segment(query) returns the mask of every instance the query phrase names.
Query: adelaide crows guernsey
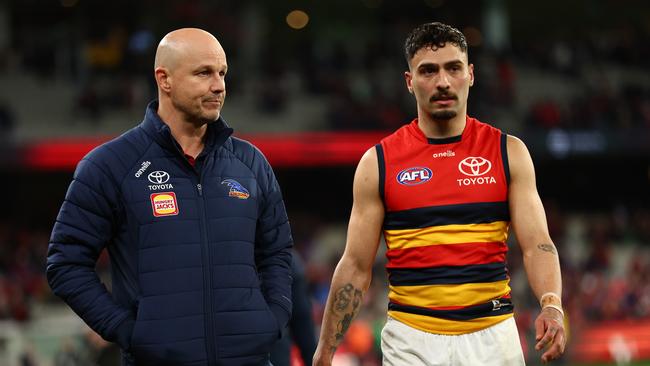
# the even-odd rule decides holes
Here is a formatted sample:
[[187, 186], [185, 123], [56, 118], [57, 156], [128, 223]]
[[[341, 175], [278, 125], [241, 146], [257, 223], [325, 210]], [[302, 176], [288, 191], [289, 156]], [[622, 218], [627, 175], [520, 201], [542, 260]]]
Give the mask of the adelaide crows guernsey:
[[386, 209], [383, 227], [387, 250], [387, 269], [389, 280], [389, 315], [410, 326], [428, 332], [440, 334], [463, 334], [481, 330], [513, 316], [513, 308], [510, 296], [509, 278], [506, 266], [507, 238], [510, 219], [507, 199], [509, 174], [505, 135], [499, 130], [468, 116], [462, 135], [443, 139], [431, 139], [426, 137], [417, 125], [417, 119], [382, 140], [376, 147], [379, 161], [380, 189]]

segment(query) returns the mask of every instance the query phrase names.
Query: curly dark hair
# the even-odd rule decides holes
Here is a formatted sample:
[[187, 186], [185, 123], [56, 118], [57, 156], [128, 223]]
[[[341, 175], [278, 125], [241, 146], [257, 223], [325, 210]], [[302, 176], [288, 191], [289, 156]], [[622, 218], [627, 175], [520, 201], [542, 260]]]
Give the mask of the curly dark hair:
[[420, 25], [411, 31], [406, 40], [404, 48], [406, 60], [408, 65], [418, 50], [426, 47], [430, 47], [434, 50], [444, 47], [448, 43], [455, 45], [463, 52], [467, 54], [468, 47], [466, 39], [462, 32], [455, 28], [443, 23], [437, 22], [433, 22]]

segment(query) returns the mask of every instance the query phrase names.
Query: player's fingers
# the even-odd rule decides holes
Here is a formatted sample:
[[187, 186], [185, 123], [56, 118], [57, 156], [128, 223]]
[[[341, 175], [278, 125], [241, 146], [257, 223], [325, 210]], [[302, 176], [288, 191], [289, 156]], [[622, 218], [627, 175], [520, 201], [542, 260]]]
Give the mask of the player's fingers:
[[556, 343], [554, 343], [549, 347], [547, 351], [543, 353], [542, 357], [542, 361], [544, 362], [548, 362], [556, 359], [562, 354], [560, 351], [561, 345]]
[[546, 329], [545, 322], [540, 318], [538, 318], [535, 322], [535, 340], [538, 341], [542, 338], [544, 334]]
[[540, 350], [542, 349], [548, 344], [552, 341], [556, 334], [558, 329], [557, 326], [551, 323], [552, 324], [547, 324], [547, 327], [545, 332], [543, 336], [537, 343], [535, 347], [536, 350]]
[[556, 336], [557, 337], [559, 338], [560, 349], [560, 353], [563, 354], [564, 352], [564, 348], [566, 345], [566, 339], [564, 336], [564, 329], [561, 329]]
[[561, 356], [564, 352], [566, 343], [565, 333], [564, 335], [564, 329], [560, 329], [556, 335], [555, 340], [560, 347], [559, 352]]
[[542, 356], [542, 362], [548, 362], [554, 360], [560, 357], [564, 353], [565, 343], [565, 339], [563, 329], [559, 329], [556, 334], [553, 340], [551, 346], [547, 350]]

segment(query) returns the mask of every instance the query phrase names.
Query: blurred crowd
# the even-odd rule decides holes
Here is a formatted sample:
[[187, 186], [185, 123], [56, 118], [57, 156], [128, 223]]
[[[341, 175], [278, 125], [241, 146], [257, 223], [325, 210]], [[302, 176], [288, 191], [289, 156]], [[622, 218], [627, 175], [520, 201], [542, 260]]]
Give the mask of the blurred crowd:
[[[604, 212], [563, 212], [552, 203], [547, 203], [547, 213], [550, 229], [561, 256], [564, 283], [563, 298], [573, 340], [579, 340], [581, 330], [603, 321], [650, 319], [650, 212], [647, 208], [630, 210], [620, 207]], [[48, 239], [48, 232], [10, 222], [1, 222], [0, 230], [0, 320], [12, 320], [19, 323], [28, 322], [33, 319], [32, 309], [44, 306], [60, 306], [61, 302], [51, 294], [44, 275], [44, 263]], [[344, 221], [327, 222], [309, 212], [296, 214], [292, 219], [296, 248], [305, 261], [306, 269], [305, 273], [315, 324], [319, 326], [329, 288], [329, 281], [344, 247], [346, 225]], [[383, 243], [375, 265], [372, 285], [364, 299], [364, 307], [348, 333], [337, 356], [339, 365], [380, 365], [379, 337], [385, 318], [387, 302], [387, 282], [384, 266]], [[524, 345], [531, 358], [536, 356], [532, 350], [533, 326], [539, 307], [528, 286], [516, 240], [511, 236], [509, 262], [511, 282], [518, 324]], [[84, 352], [88, 353], [88, 347], [78, 347], [79, 343], [61, 341], [58, 358], [83, 357]], [[106, 256], [102, 256], [97, 267], [104, 278], [108, 277], [109, 263]], [[104, 349], [105, 345], [86, 333], [81, 344], [96, 344], [98, 349]], [[57, 365], [77, 365], [74, 363], [62, 363]]]
[[[306, 28], [301, 30], [290, 29], [283, 21], [290, 7], [238, 2], [169, 1], [167, 6], [149, 8], [150, 0], [131, 5], [129, 14], [119, 11], [120, 1], [113, 4], [91, 5], [73, 2], [74, 6], [64, 7], [55, 2], [45, 6], [40, 17], [29, 16], [21, 4], [16, 2], [8, 9], [16, 24], [10, 29], [10, 42], [0, 46], [1, 63], [0, 72], [29, 73], [44, 80], [61, 79], [74, 85], [76, 95], [70, 108], [76, 116], [98, 124], [105, 111], [143, 107], [156, 94], [151, 69], [157, 42], [166, 32], [176, 27], [194, 25], [215, 32], [227, 51], [231, 70], [228, 77], [229, 95], [246, 94], [256, 109], [267, 114], [284, 113], [293, 99], [315, 97], [323, 104], [327, 129], [394, 129], [414, 117], [414, 102], [405, 89], [403, 75], [406, 65], [402, 52], [404, 35], [418, 20], [401, 8], [387, 3], [371, 10], [355, 3], [348, 5], [353, 22], [347, 22], [314, 5], [313, 16]], [[520, 128], [543, 129], [598, 129], [650, 127], [649, 51], [650, 29], [632, 24], [586, 25], [578, 31], [569, 28], [533, 38], [511, 35], [509, 42], [497, 47], [488, 45], [487, 32], [479, 32], [469, 17], [457, 19], [458, 26], [468, 34], [470, 61], [475, 64], [477, 81], [470, 97], [470, 113], [500, 126], [504, 111]], [[0, 126], [8, 125], [10, 113], [0, 112]], [[552, 85], [535, 84], [539, 79], [553, 81]], [[422, 21], [431, 20], [424, 11]]]
[[[339, 130], [393, 130], [415, 116], [415, 103], [405, 89], [403, 75], [407, 66], [402, 53], [404, 37], [414, 24], [435, 19], [457, 24], [468, 35], [470, 61], [475, 64], [476, 83], [470, 94], [469, 114], [502, 127], [523, 131], [576, 130], [632, 130], [648, 136], [650, 125], [650, 28], [629, 23], [585, 24], [577, 31], [571, 28], [535, 32], [536, 38], [513, 33], [499, 48], [489, 44], [488, 31], [478, 32], [481, 22], [459, 2], [427, 1], [418, 12], [398, 2], [371, 1], [344, 2], [349, 11], [341, 12], [327, 2], [310, 5], [312, 17], [304, 30], [289, 29], [283, 19], [292, 8], [271, 2], [233, 1], [224, 2], [202, 1], [138, 1], [85, 2], [65, 0], [34, 5], [35, 1], [11, 0], [0, 5], [0, 78], [18, 74], [36, 78], [43, 86], [53, 82], [71, 84], [75, 94], [68, 102], [72, 117], [98, 124], [110, 110], [141, 109], [156, 93], [151, 70], [157, 42], [170, 29], [194, 25], [213, 32], [225, 47], [231, 67], [228, 76], [228, 98], [246, 98], [261, 114], [282, 115], [293, 101], [312, 97], [324, 106], [324, 128]], [[556, 202], [546, 202], [550, 230], [561, 255], [564, 286], [564, 302], [574, 340], [579, 340], [581, 330], [604, 320], [650, 320], [650, 208], [625, 205], [594, 211], [559, 208]], [[44, 277], [44, 264], [50, 228], [7, 217], [0, 221], [0, 320], [26, 324], [39, 316], [34, 308], [62, 305], [52, 294]], [[306, 262], [306, 276], [315, 324], [320, 324], [333, 270], [342, 252], [346, 233], [346, 219], [326, 220], [308, 212], [299, 212], [291, 217], [297, 249]], [[336, 356], [338, 366], [380, 365], [379, 336], [386, 316], [387, 283], [381, 251], [374, 269], [374, 277], [363, 308]], [[509, 263], [517, 319], [525, 350], [532, 355], [533, 322], [539, 308], [528, 286], [516, 240], [512, 235]], [[107, 347], [89, 333], [80, 342], [62, 342], [58, 346], [56, 366], [72, 366], [103, 357], [99, 351], [89, 356], [87, 349], [103, 350]], [[0, 141], [21, 122], [14, 108], [0, 96]], [[97, 268], [107, 278], [110, 265], [103, 255]], [[26, 356], [24, 366], [39, 364]], [[505, 117], [515, 123], [501, 126]]]
[[45, 271], [44, 267], [48, 234], [41, 231], [34, 231], [26, 227], [16, 226], [13, 222], [0, 221], [0, 319], [11, 319], [21, 322], [30, 321], [30, 305], [35, 302], [41, 302], [50, 301], [53, 297], [45, 279]]

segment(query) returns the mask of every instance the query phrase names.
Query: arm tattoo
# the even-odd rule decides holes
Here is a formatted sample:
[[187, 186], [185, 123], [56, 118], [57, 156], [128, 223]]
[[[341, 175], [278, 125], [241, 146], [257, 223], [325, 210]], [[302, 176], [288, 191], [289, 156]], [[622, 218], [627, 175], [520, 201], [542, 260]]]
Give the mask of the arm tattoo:
[[351, 284], [347, 284], [342, 288], [341, 288], [336, 292], [334, 300], [334, 304], [337, 311], [344, 311], [348, 306], [350, 304], [353, 287]]
[[[352, 284], [348, 283], [343, 287], [336, 291], [334, 299], [334, 306], [335, 312], [345, 312], [342, 319], [337, 324], [337, 332], [335, 335], [336, 342], [340, 342], [344, 337], [344, 335], [351, 325], [353, 319], [359, 311], [362, 297], [362, 290], [354, 288]], [[350, 304], [352, 304], [351, 309]]]
[[550, 244], [538, 244], [537, 246], [540, 250], [548, 252], [552, 254], [557, 254], [556, 250], [554, 245]]

